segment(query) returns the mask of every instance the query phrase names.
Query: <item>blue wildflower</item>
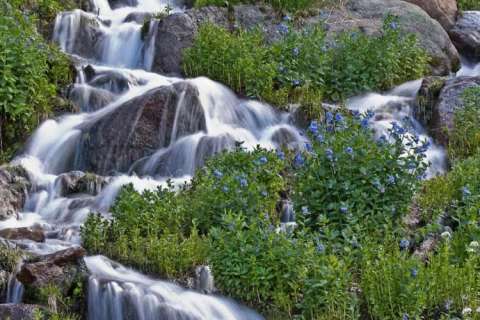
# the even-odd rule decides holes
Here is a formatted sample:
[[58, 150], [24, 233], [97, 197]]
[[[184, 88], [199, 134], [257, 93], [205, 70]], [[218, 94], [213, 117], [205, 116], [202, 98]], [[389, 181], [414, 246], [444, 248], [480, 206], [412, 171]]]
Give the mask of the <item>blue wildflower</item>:
[[359, 111], [355, 110], [351, 112], [353, 113], [352, 114], [355, 119], [360, 119], [361, 115]]
[[318, 243], [316, 247], [316, 251], [319, 253], [324, 253], [325, 251], [325, 246], [323, 244], [319, 243]]
[[332, 113], [328, 111], [327, 113], [326, 111], [325, 118], [327, 123], [332, 123], [334, 118], [334, 117]]
[[396, 30], [398, 27], [397, 23], [393, 21], [394, 22], [389, 23], [391, 24], [389, 25], [392, 30]]
[[395, 180], [395, 176], [391, 175], [390, 174], [387, 178], [388, 185], [389, 184], [395, 184], [396, 178]]
[[412, 162], [409, 162], [407, 166], [409, 168], [407, 169], [413, 170], [417, 168], [417, 167], [416, 163], [411, 161]]
[[284, 21], [288, 22], [292, 20], [292, 19], [289, 15], [285, 15], [283, 18], [283, 22]]
[[311, 144], [307, 142], [306, 144], [305, 142], [305, 149], [309, 152], [313, 152], [313, 148]]
[[323, 135], [322, 134], [318, 134], [316, 137], [316, 139], [319, 143], [323, 143], [325, 140]]
[[329, 148], [325, 150], [325, 153], [328, 160], [333, 161], [334, 159], [334, 153], [332, 149]]
[[299, 167], [303, 166], [305, 162], [305, 158], [303, 156], [299, 151], [295, 156], [294, 161], [294, 165], [298, 167]]
[[353, 155], [353, 151], [354, 152], [352, 147], [347, 147], [346, 149], [345, 147], [345, 152], [350, 155]]
[[284, 160], [285, 158], [285, 153], [283, 151], [279, 150], [278, 149], [276, 153], [277, 157], [281, 160]]
[[223, 173], [220, 171], [216, 169], [215, 169], [213, 173], [216, 178], [219, 179], [223, 177]]
[[299, 57], [298, 56], [300, 52], [299, 48], [298, 47], [294, 47], [296, 48], [293, 48], [292, 52], [295, 57]]
[[392, 125], [392, 131], [394, 134], [401, 135], [405, 133], [406, 132], [404, 128], [399, 125], [398, 124], [397, 122], [393, 122], [391, 123]]
[[372, 119], [375, 115], [375, 113], [373, 111], [369, 110], [366, 112], [366, 118], [368, 119]]
[[224, 186], [223, 185], [222, 190], [224, 193], [228, 193], [229, 191], [229, 190], [228, 186]]
[[414, 268], [413, 267], [410, 271], [411, 276], [414, 278], [416, 278], [418, 274], [418, 270]]
[[402, 320], [409, 320], [409, 318], [408, 314], [403, 314]]
[[402, 239], [399, 244], [401, 250], [406, 250], [408, 249], [410, 245], [410, 241], [407, 239]]
[[344, 121], [344, 120], [343, 116], [339, 113], [338, 112], [335, 116], [336, 123], [337, 122], [339, 122], [340, 123]]
[[297, 79], [293, 79], [295, 80], [292, 80], [292, 86], [295, 87], [296, 87], [300, 86], [301, 82], [301, 81]]
[[248, 185], [248, 183], [246, 179], [245, 178], [241, 178], [240, 181], [240, 186], [243, 187], [247, 187]]
[[268, 160], [265, 156], [263, 156], [259, 159], [259, 163], [261, 164], [265, 164], [269, 161]]
[[263, 197], [267, 197], [268, 196], [268, 192], [264, 190], [264, 191], [261, 192], [261, 194]]
[[361, 127], [366, 128], [368, 128], [369, 124], [369, 119], [367, 118], [363, 118], [365, 119], [362, 119], [360, 123]]
[[283, 35], [285, 35], [289, 33], [289, 29], [288, 25], [287, 25], [283, 23], [282, 23], [277, 26], [277, 28], [278, 32]]
[[284, 73], [286, 70], [286, 68], [282, 65], [281, 64], [278, 68], [278, 70], [280, 73]]
[[340, 209], [341, 212], [345, 214], [348, 212], [348, 208], [346, 206], [342, 206]]
[[313, 134], [317, 134], [318, 132], [318, 122], [316, 121], [311, 121], [311, 122], [308, 129], [309, 129], [309, 131]]

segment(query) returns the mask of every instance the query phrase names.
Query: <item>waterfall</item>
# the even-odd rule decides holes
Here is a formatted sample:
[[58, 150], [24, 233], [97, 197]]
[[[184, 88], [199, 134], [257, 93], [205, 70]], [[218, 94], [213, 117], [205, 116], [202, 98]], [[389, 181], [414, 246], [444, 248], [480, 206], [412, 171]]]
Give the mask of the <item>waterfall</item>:
[[[190, 179], [197, 168], [203, 165], [205, 159], [223, 150], [231, 149], [238, 143], [250, 150], [258, 145], [270, 149], [285, 145], [302, 149], [306, 139], [292, 123], [289, 114], [279, 112], [267, 104], [238, 98], [230, 89], [207, 78], [183, 79], [151, 73], [155, 46], [154, 42], [157, 22], [144, 23], [142, 17], [160, 13], [176, 3], [166, 0], [128, 0], [120, 1], [112, 8], [108, 0], [93, 0], [94, 12], [72, 11], [59, 14], [55, 22], [54, 39], [65, 52], [82, 58], [76, 82], [71, 91], [71, 98], [77, 105], [78, 113], [43, 122], [29, 140], [24, 153], [13, 161], [26, 169], [34, 186], [19, 217], [0, 222], [0, 228], [40, 225], [55, 237], [49, 237], [44, 244], [23, 240], [22, 245], [34, 252], [41, 254], [51, 253], [81, 243], [79, 229], [90, 212], [99, 212], [109, 218], [109, 209], [122, 186], [132, 183], [136, 191], [155, 190], [169, 179], [178, 186]], [[85, 258], [90, 274], [88, 289], [88, 319], [144, 320], [155, 319], [175, 320], [219, 319], [263, 319], [260, 315], [225, 298], [187, 290], [168, 282], [152, 279], [101, 256]], [[350, 110], [365, 111], [372, 108], [380, 115], [372, 120], [372, 125], [381, 136], [393, 121], [413, 123], [413, 130], [423, 138], [431, 140], [412, 116], [412, 106], [421, 81], [414, 81], [382, 94], [373, 93], [348, 100]], [[143, 97], [154, 94], [163, 94], [163, 88], [175, 102], [174, 110], [155, 110], [163, 112], [160, 142], [147, 153], [134, 156], [125, 169], [119, 158], [128, 146], [114, 140], [124, 136], [129, 139], [134, 133], [140, 115], [132, 111]], [[101, 157], [102, 163], [96, 163], [105, 175], [110, 175], [108, 184], [100, 189], [95, 185], [88, 188], [86, 194], [65, 196], [59, 187], [63, 174], [76, 170], [88, 170], [91, 157]], [[102, 143], [103, 150], [86, 153], [93, 135], [119, 123], [108, 123], [119, 119], [112, 116], [129, 112], [128, 122], [120, 123], [121, 130]], [[433, 165], [429, 174], [433, 175], [445, 169], [445, 155], [443, 150], [433, 144], [427, 155]], [[23, 287], [12, 275], [8, 289], [8, 302], [21, 302]], [[294, 223], [294, 214], [291, 203], [285, 202], [284, 207], [283, 228]], [[180, 11], [181, 7], [173, 6], [173, 11]]]

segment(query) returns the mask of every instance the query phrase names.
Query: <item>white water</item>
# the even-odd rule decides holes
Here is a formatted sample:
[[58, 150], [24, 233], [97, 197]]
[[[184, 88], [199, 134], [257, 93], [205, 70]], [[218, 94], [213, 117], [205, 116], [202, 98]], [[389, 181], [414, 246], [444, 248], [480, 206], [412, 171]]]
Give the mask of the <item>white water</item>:
[[[21, 241], [30, 250], [42, 254], [54, 252], [80, 243], [79, 229], [90, 211], [100, 212], [108, 218], [108, 210], [122, 186], [131, 183], [137, 191], [155, 190], [171, 177], [176, 185], [187, 181], [206, 155], [228, 148], [232, 148], [235, 142], [243, 142], [243, 146], [251, 149], [258, 145], [273, 149], [280, 143], [273, 138], [280, 132], [289, 137], [287, 142], [293, 147], [304, 144], [304, 139], [295, 127], [290, 125], [288, 114], [280, 114], [269, 106], [258, 102], [238, 99], [233, 92], [224, 86], [205, 78], [185, 80], [149, 73], [153, 59], [154, 42], [144, 43], [141, 38], [141, 23], [124, 21], [131, 14], [160, 12], [173, 3], [166, 1], [139, 0], [137, 5], [112, 10], [106, 0], [94, 0], [94, 13], [87, 13], [77, 10], [57, 16], [54, 39], [65, 52], [81, 56], [85, 48], [78, 45], [83, 31], [82, 19], [89, 19], [98, 23], [98, 42], [90, 48], [92, 67], [96, 74], [92, 80], [80, 65], [75, 87], [79, 91], [80, 113], [44, 122], [32, 136], [24, 154], [14, 161], [26, 168], [35, 187], [19, 217], [0, 222], [0, 228], [40, 225], [51, 235], [44, 243]], [[184, 80], [198, 89], [201, 106], [206, 119], [206, 130], [181, 137], [178, 132], [178, 124], [182, 117], [189, 116], [188, 105], [180, 99], [172, 129], [172, 140], [169, 146], [158, 150], [133, 164], [129, 171], [111, 178], [105, 189], [95, 185], [88, 194], [64, 197], [59, 187], [62, 174], [76, 169], [81, 136], [84, 131], [130, 100], [158, 87], [171, 85]], [[100, 256], [85, 258], [91, 276], [89, 282], [89, 319], [189, 319], [262, 319], [259, 315], [225, 298], [201, 294], [183, 289], [170, 283], [149, 278]], [[420, 82], [413, 82], [400, 87], [387, 94], [371, 94], [349, 100], [349, 107], [353, 110], [373, 109], [378, 113], [373, 123], [379, 134], [387, 129], [393, 120], [401, 122], [405, 116], [411, 118], [411, 106]], [[441, 148], [435, 147], [428, 151], [428, 159], [434, 164], [432, 174], [444, 170], [445, 156]], [[20, 302], [22, 289], [13, 278], [9, 295], [12, 302]], [[89, 105], [91, 96], [99, 92], [112, 100], [104, 105]], [[294, 223], [292, 206], [287, 202], [285, 223]], [[123, 87], [114, 81], [100, 81], [105, 76], [123, 78], [127, 84]], [[421, 127], [415, 123], [415, 131], [428, 140]]]

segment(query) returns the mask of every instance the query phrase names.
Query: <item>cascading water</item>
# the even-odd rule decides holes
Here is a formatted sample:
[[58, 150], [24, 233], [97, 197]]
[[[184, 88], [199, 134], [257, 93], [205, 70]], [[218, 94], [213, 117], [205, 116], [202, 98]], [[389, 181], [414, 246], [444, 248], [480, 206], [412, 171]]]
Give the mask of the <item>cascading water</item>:
[[[240, 143], [248, 149], [259, 145], [266, 148], [274, 148], [286, 144], [292, 147], [303, 147], [305, 139], [291, 123], [289, 114], [280, 114], [269, 106], [255, 101], [242, 100], [224, 86], [205, 78], [187, 80], [149, 73], [153, 59], [154, 37], [144, 37], [142, 27], [144, 18], [163, 11], [176, 3], [164, 0], [130, 0], [124, 5], [112, 9], [107, 0], [93, 0], [94, 11], [89, 13], [77, 10], [60, 14], [56, 21], [54, 39], [64, 51], [81, 58], [76, 82], [71, 90], [70, 96], [79, 109], [79, 113], [44, 122], [32, 136], [23, 155], [13, 161], [26, 169], [34, 186], [19, 217], [0, 222], [0, 228], [41, 225], [48, 235], [45, 243], [22, 240], [22, 245], [42, 255], [80, 244], [79, 229], [89, 212], [99, 212], [108, 217], [108, 210], [121, 187], [131, 182], [137, 191], [154, 190], [173, 178], [174, 183], [181, 184], [188, 180], [207, 157]], [[154, 280], [100, 256], [85, 258], [90, 273], [88, 314], [90, 319], [262, 319], [256, 313], [227, 299], [186, 290], [167, 282]], [[125, 167], [114, 154], [126, 146], [103, 140], [105, 153], [96, 166], [102, 174], [112, 173], [103, 184], [93, 182], [82, 195], [65, 195], [62, 187], [66, 174], [80, 174], [74, 170], [89, 170], [89, 157], [99, 155], [85, 152], [86, 144], [92, 129], [96, 129], [112, 115], [123, 111], [126, 104], [156, 92], [161, 88], [169, 88], [172, 95], [178, 95], [168, 126], [163, 126], [165, 138], [150, 153], [137, 157]], [[402, 86], [384, 95], [371, 94], [349, 100], [348, 107], [353, 110], [374, 109], [378, 114], [372, 122], [379, 134], [387, 129], [391, 121], [404, 122], [406, 116], [413, 124], [413, 130], [426, 139], [430, 139], [413, 119], [411, 109], [416, 92], [421, 84], [417, 81]], [[441, 149], [435, 146], [429, 149], [428, 158], [433, 164], [431, 174], [444, 171], [445, 155]], [[11, 302], [20, 302], [22, 288], [12, 279], [9, 294]], [[294, 214], [291, 203], [285, 203], [284, 223], [294, 223]], [[84, 33], [94, 33], [94, 43], [84, 41]], [[190, 91], [192, 91], [199, 107], [194, 109]], [[138, 116], [133, 113], [132, 122], [138, 121]], [[134, 131], [125, 133], [125, 137], [130, 137]], [[177, 4], [172, 10], [181, 10]], [[155, 32], [151, 25], [148, 32]]]

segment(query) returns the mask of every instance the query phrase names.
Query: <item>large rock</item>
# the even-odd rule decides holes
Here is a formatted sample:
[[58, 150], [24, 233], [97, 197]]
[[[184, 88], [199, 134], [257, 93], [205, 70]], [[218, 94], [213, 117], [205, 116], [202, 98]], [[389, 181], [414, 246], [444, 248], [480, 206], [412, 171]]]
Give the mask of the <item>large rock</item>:
[[202, 107], [200, 103], [198, 89], [186, 81], [153, 89], [121, 105], [85, 130], [82, 138], [80, 154], [83, 158], [80, 165], [86, 171], [96, 172], [101, 175], [109, 175], [116, 172], [126, 172], [133, 163], [142, 158], [151, 155], [158, 149], [169, 146], [173, 139], [177, 139], [189, 134], [206, 130], [206, 122]]
[[36, 225], [32, 227], [10, 228], [0, 230], [0, 237], [4, 238], [8, 240], [19, 240], [26, 239], [31, 240], [37, 242], [45, 242], [45, 234], [43, 229], [40, 226]]
[[424, 11], [419, 7], [410, 3], [398, 0], [351, 0], [346, 7], [347, 11], [347, 15], [351, 20], [350, 25], [344, 23], [345, 20], [330, 21], [329, 25], [336, 24], [336, 27], [342, 29], [344, 24], [350, 29], [352, 24], [357, 25], [361, 29], [368, 31], [367, 33], [380, 32], [386, 14], [390, 14], [398, 17], [399, 21], [399, 25], [402, 32], [415, 34], [419, 40], [419, 44], [427, 51], [431, 58], [431, 71], [433, 75], [447, 75], [453, 70], [457, 70], [459, 66], [460, 62], [459, 54], [450, 39], [447, 33], [437, 21], [433, 19]]
[[65, 173], [58, 176], [55, 182], [56, 187], [60, 196], [68, 196], [74, 194], [86, 194], [94, 196], [98, 195], [107, 185], [110, 181], [110, 178], [106, 177], [99, 176], [91, 173], [85, 173], [81, 171], [74, 171]]
[[456, 24], [450, 31], [450, 35], [454, 44], [456, 45], [460, 52], [469, 57], [477, 60], [480, 59], [480, 12], [474, 11], [468, 11], [463, 13], [458, 19]]
[[5, 320], [33, 320], [39, 318], [35, 315], [41, 310], [44, 314], [45, 308], [39, 305], [25, 304], [0, 304], [0, 319]]
[[0, 168], [0, 221], [4, 220], [16, 215], [22, 209], [26, 199], [28, 191], [31, 186], [27, 172], [20, 166], [4, 166]]
[[441, 24], [445, 30], [449, 31], [455, 24], [458, 13], [458, 8], [456, 0], [403, 0], [417, 5], [420, 7]]
[[83, 258], [86, 254], [85, 248], [77, 247], [73, 247], [58, 252], [37, 258], [33, 261], [24, 263], [17, 275], [17, 280], [21, 282], [25, 287], [24, 301], [30, 303], [37, 303], [39, 296], [39, 291], [47, 286], [54, 285], [60, 290], [63, 295], [68, 296], [76, 286], [86, 280], [88, 273]]
[[474, 87], [480, 87], [480, 77], [459, 77], [447, 80], [440, 78], [427, 78], [424, 80], [418, 96], [418, 108], [416, 111], [416, 117], [429, 131], [436, 141], [446, 146], [448, 145], [449, 135], [454, 129], [454, 115], [456, 111], [464, 106], [462, 95], [467, 88]]
[[74, 85], [68, 93], [68, 97], [73, 104], [76, 112], [91, 112], [96, 111], [108, 105], [115, 99], [115, 95], [109, 91], [104, 89], [91, 87], [84, 85]]

